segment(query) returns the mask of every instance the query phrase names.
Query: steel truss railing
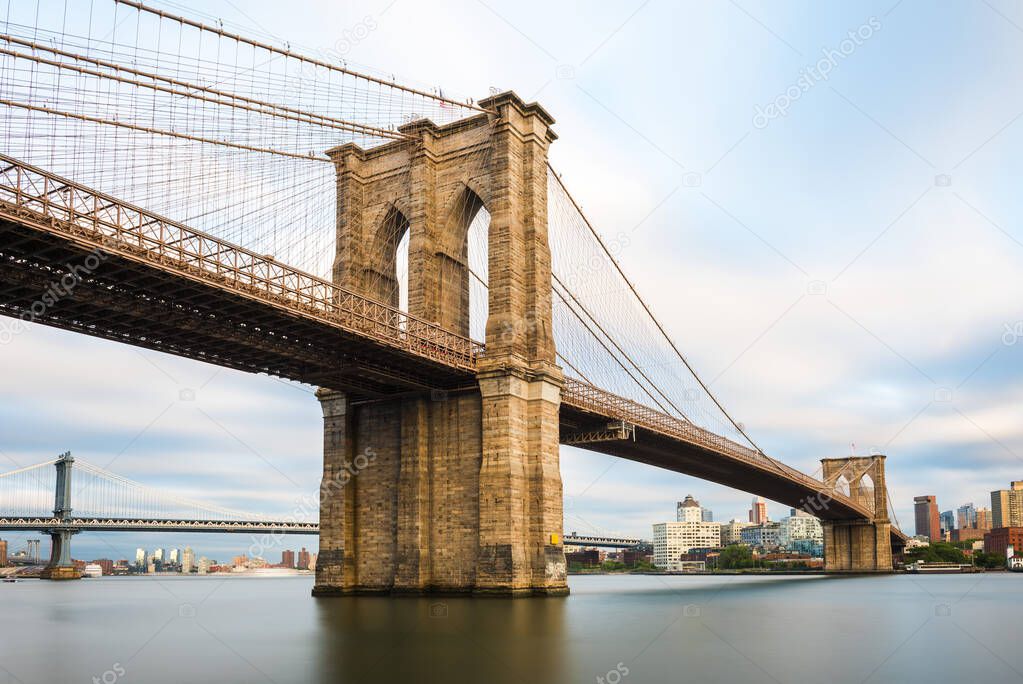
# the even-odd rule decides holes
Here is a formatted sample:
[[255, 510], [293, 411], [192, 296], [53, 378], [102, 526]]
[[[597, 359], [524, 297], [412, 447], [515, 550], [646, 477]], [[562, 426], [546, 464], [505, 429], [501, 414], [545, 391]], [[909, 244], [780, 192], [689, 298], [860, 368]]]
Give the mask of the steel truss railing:
[[0, 153], [0, 216], [67, 238], [82, 240], [100, 249], [176, 271], [181, 274], [248, 297], [253, 297], [300, 315], [312, 317], [387, 345], [440, 363], [470, 371], [475, 369], [476, 359], [483, 351], [483, 345], [382, 303], [335, 286], [327, 280], [279, 263], [270, 256], [261, 255], [20, 161]]
[[650, 543], [646, 540], [634, 538], [612, 537], [577, 535], [567, 535], [561, 538], [564, 545], [579, 546], [594, 546], [627, 547]]
[[180, 531], [223, 533], [247, 533], [319, 534], [319, 522], [257, 521], [219, 521], [175, 519], [121, 518], [62, 518], [52, 517], [0, 517], [0, 530], [34, 530], [67, 529], [77, 531]]

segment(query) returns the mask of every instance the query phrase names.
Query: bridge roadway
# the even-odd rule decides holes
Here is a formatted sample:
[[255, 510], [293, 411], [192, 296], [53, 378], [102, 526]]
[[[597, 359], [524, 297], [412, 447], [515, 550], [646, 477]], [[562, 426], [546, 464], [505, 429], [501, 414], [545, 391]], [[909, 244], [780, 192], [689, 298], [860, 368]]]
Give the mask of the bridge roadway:
[[[426, 391], [456, 392], [476, 389], [475, 364], [485, 352], [484, 345], [381, 303], [341, 289], [324, 280], [97, 191], [0, 154], [0, 314], [245, 371], [266, 374], [344, 391], [356, 402]], [[763, 454], [681, 420], [571, 378], [563, 389], [560, 416], [562, 442], [691, 475], [807, 510], [826, 520], [859, 520], [871, 515], [864, 506], [837, 492], [827, 492], [823, 483]], [[605, 430], [612, 420], [635, 424], [634, 438], [578, 443], [577, 434]], [[63, 291], [54, 287], [67, 273], [68, 264], [80, 274]], [[893, 539], [901, 544], [905, 536], [893, 526]]]
[[[277, 521], [245, 521], [133, 518], [114, 518], [74, 517], [67, 519], [51, 516], [0, 516], [0, 531], [37, 531], [55, 529], [67, 529], [79, 532], [153, 532], [232, 533], [315, 535], [319, 533], [319, 522]], [[651, 543], [641, 539], [568, 535], [561, 539], [566, 546], [624, 548]]]
[[138, 531], [229, 533], [296, 534], [319, 534], [319, 522], [191, 520], [180, 519], [112, 518], [75, 517], [70, 518], [48, 517], [0, 517], [0, 530], [15, 531], [35, 531], [55, 529], [66, 529], [74, 531], [108, 531], [115, 532]]

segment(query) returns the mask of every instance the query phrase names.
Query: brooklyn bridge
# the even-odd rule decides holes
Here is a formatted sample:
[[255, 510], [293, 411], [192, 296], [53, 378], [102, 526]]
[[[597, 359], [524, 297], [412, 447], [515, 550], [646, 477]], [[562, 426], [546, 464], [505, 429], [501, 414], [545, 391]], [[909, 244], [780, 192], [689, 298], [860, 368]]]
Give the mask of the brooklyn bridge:
[[[313, 594], [431, 592], [551, 596], [567, 593], [559, 445], [566, 444], [701, 478], [810, 512], [824, 521], [826, 570], [833, 572], [889, 572], [905, 537], [890, 514], [882, 455], [823, 460], [820, 473], [804, 474], [763, 451], [702, 379], [618, 264], [614, 247], [583, 213], [547, 157], [557, 138], [552, 113], [508, 91], [469, 101], [348, 68], [346, 63], [266, 43], [128, 0], [112, 0], [90, 17], [89, 35], [39, 22], [9, 25], [0, 38], [0, 102], [6, 152], [0, 156], [0, 312], [18, 323], [37, 323], [239, 370], [315, 385], [323, 417], [323, 477], [319, 500], [320, 549]], [[54, 538], [50, 577], [70, 576], [68, 539], [101, 519], [118, 526], [117, 503], [85, 522], [60, 503], [61, 460], [55, 460], [57, 497], [52, 517], [39, 510], [22, 517]], [[182, 517], [145, 517], [153, 527]], [[248, 520], [280, 531], [279, 522]]]

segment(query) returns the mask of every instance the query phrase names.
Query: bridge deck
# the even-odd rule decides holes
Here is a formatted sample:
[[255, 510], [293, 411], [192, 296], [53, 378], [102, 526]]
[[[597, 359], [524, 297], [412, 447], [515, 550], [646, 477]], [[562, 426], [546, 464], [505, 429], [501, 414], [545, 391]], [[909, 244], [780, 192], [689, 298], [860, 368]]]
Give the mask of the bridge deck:
[[319, 534], [319, 524], [314, 522], [260, 521], [215, 521], [172, 519], [112, 518], [89, 518], [27, 517], [0, 517], [0, 530], [19, 531], [33, 531], [53, 529], [69, 529], [77, 531], [149, 531], [172, 532], [240, 533], [285, 534]]
[[[331, 283], [71, 181], [0, 154], [0, 314], [250, 372], [262, 373], [346, 391], [363, 400], [438, 389], [475, 388], [476, 361], [485, 351], [483, 345], [365, 297], [337, 288]], [[827, 506], [815, 514], [825, 519], [859, 519], [869, 515], [865, 507], [838, 493], [825, 493], [823, 483], [763, 455], [703, 429], [579, 381], [568, 380], [562, 396], [562, 435], [582, 429], [601, 429], [614, 419], [637, 425], [636, 439], [585, 444], [586, 448], [700, 477], [797, 507], [823, 500]], [[98, 254], [101, 264], [48, 302], [41, 297], [73, 267], [96, 263]]]

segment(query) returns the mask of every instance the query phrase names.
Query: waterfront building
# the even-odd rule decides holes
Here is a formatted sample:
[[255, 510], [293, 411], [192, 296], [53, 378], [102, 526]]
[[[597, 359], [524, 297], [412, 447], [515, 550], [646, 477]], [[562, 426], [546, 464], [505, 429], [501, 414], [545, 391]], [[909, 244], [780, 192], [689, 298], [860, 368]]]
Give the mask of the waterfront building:
[[7, 554], [8, 549], [8, 545], [7, 541], [0, 539], [0, 567], [6, 567], [8, 563]]
[[[677, 521], [653, 524], [654, 565], [669, 570], [678, 570], [681, 556], [694, 548], [721, 547], [721, 525], [717, 523], [697, 521], [693, 522]], [[700, 512], [697, 504], [696, 511]]]
[[1017, 551], [1023, 551], [1023, 526], [1007, 527], [995, 528], [986, 533], [984, 537], [984, 552], [990, 554], [994, 553], [1005, 558], [1007, 548], [1011, 546]]
[[676, 512], [676, 522], [703, 522], [702, 510], [697, 501], [691, 495], [687, 495], [683, 501], [677, 503]]
[[595, 549], [581, 549], [583, 550], [565, 552], [566, 562], [569, 566], [574, 565], [578, 565], [584, 567], [597, 567], [600, 563], [600, 552]]
[[755, 497], [752, 502], [752, 506], [748, 514], [749, 516], [749, 521], [755, 525], [759, 525], [768, 522], [768, 519], [766, 509], [766, 503], [762, 497]]
[[192, 572], [195, 566], [195, 558], [193, 549], [190, 547], [186, 547], [182, 553], [181, 572], [187, 574]]
[[318, 553], [310, 553], [309, 556], [309, 562], [307, 568], [308, 570], [315, 571], [318, 557]]
[[211, 564], [210, 560], [206, 557], [200, 557], [198, 562], [197, 569], [198, 574], [203, 575], [208, 574]]
[[302, 547], [298, 553], [297, 563], [299, 568], [310, 568], [310, 555], [306, 548]]
[[741, 543], [741, 530], [754, 524], [753, 523], [736, 519], [732, 519], [730, 522], [721, 524], [721, 545], [726, 546], [732, 544]]
[[283, 550], [282, 553], [281, 566], [287, 568], [295, 568], [295, 554], [293, 550]]
[[239, 568], [244, 568], [249, 566], [249, 559], [247, 555], [240, 555], [234, 557], [232, 561], [232, 566]]
[[813, 558], [823, 558], [824, 548], [823, 541], [809, 538], [803, 539], [794, 539], [788, 545], [787, 550]]
[[136, 548], [135, 561], [136, 566], [141, 567], [146, 564], [146, 551], [142, 548]]
[[95, 565], [101, 568], [101, 575], [113, 575], [114, 563], [112, 559], [98, 559], [91, 561], [90, 565]]
[[765, 523], [752, 525], [743, 529], [740, 535], [742, 543], [755, 548], [761, 548], [766, 550], [778, 548], [779, 544], [780, 523], [774, 522], [763, 522]]
[[788, 550], [797, 550], [793, 547], [794, 542], [808, 541], [815, 545], [823, 546], [823, 528], [819, 519], [801, 510], [791, 509], [790, 515], [779, 522], [778, 545], [782, 548]]

